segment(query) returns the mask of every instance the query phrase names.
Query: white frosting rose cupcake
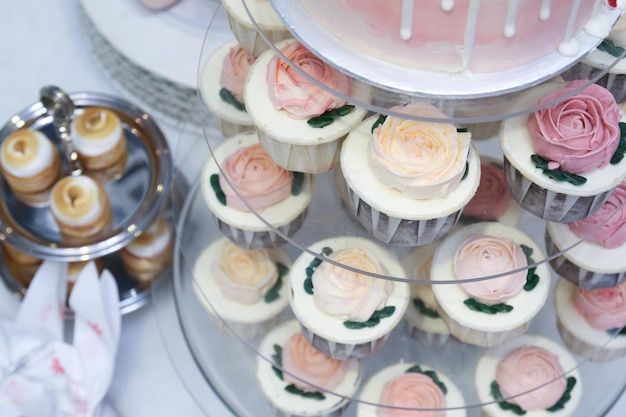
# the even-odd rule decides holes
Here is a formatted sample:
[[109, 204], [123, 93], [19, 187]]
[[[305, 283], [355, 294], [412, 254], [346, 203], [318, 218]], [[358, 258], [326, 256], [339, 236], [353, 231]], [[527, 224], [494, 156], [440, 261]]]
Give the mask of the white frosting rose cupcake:
[[221, 46], [206, 62], [201, 72], [200, 91], [203, 100], [209, 108], [212, 116], [216, 122], [219, 129], [226, 138], [242, 132], [254, 130], [254, 125], [245, 108], [243, 93], [244, 85], [249, 69], [255, 58], [248, 52], [242, 49], [236, 41], [231, 41]]
[[[435, 297], [432, 290], [432, 285], [424, 283], [411, 283], [410, 287], [411, 291], [411, 300], [404, 317], [407, 329], [411, 337], [429, 346], [441, 346], [446, 343], [450, 335], [448, 327], [439, 314]], [[430, 280], [432, 260], [437, 247], [438, 243], [418, 247], [403, 257], [402, 261], [409, 279]]]
[[214, 151], [213, 156], [206, 161], [202, 173], [202, 195], [209, 209], [214, 215], [222, 233], [240, 246], [247, 248], [275, 247], [285, 243], [284, 239], [276, 233], [276, 229], [289, 237], [299, 229], [311, 199], [314, 178], [308, 174], [290, 172], [275, 164], [261, 145], [255, 133], [243, 133], [225, 140]]
[[[442, 241], [436, 251], [432, 262], [431, 281], [459, 281], [459, 284], [445, 284], [433, 285], [433, 291], [439, 306], [439, 312], [453, 336], [466, 343], [482, 346], [496, 346], [521, 335], [527, 328], [529, 323], [545, 304], [550, 288], [550, 273], [545, 263], [532, 268], [532, 262], [545, 259], [545, 255], [531, 238], [518, 229], [495, 222], [474, 224], [457, 230]], [[500, 277], [471, 281], [475, 278], [498, 276]]]
[[404, 269], [399, 260], [390, 251], [367, 239], [347, 236], [325, 239], [308, 247], [312, 253], [323, 254], [325, 258], [315, 257], [307, 252], [302, 253], [295, 261], [289, 277], [291, 292], [290, 303], [296, 317], [301, 324], [303, 332], [315, 347], [332, 357], [341, 359], [365, 358], [381, 349], [390, 333], [401, 320], [406, 310], [410, 295], [408, 284], [384, 279], [384, 275], [406, 279]]
[[31, 129], [19, 129], [8, 135], [3, 141], [0, 150], [0, 165], [1, 171], [15, 197], [25, 204], [37, 206], [48, 203], [51, 188], [62, 175], [62, 167], [60, 157], [56, 147], [44, 133]]
[[611, 287], [623, 282], [626, 277], [626, 206], [626, 183], [621, 183], [609, 197], [598, 212], [584, 219], [567, 224], [548, 222], [545, 235], [547, 252], [551, 258], [550, 263], [555, 272], [578, 287], [589, 289]]
[[562, 339], [573, 352], [580, 355], [593, 362], [602, 362], [616, 359], [626, 355], [626, 337], [621, 330], [626, 324], [626, 282], [611, 288], [593, 289], [580, 289], [564, 279], [559, 279], [555, 291], [555, 304], [558, 328]]
[[465, 417], [467, 412], [463, 395], [450, 378], [441, 372], [423, 365], [404, 363], [400, 363], [382, 369], [372, 376], [364, 385], [358, 398], [362, 401], [358, 403], [356, 415], [361, 417]]
[[[341, 158], [341, 168], [347, 184], [351, 210], [368, 232], [385, 243], [414, 246], [425, 245], [433, 242], [449, 231], [456, 223], [464, 207], [474, 195], [479, 184], [480, 168], [478, 154], [472, 145], [469, 133], [458, 132], [455, 126], [449, 123], [432, 123], [389, 116], [381, 123], [382, 118], [370, 117], [352, 131], [342, 145]], [[397, 111], [423, 117], [446, 118], [444, 114], [429, 104], [415, 103], [404, 107], [393, 108]]]
[[271, 407], [276, 415], [286, 417], [338, 417], [346, 409], [359, 386], [361, 378], [361, 363], [357, 360], [344, 361], [331, 358], [312, 346], [300, 331], [300, 326], [295, 319], [282, 324], [267, 334], [259, 346], [257, 361], [257, 380]]
[[619, 123], [623, 115], [613, 96], [605, 89], [586, 80], [563, 83], [548, 83], [532, 89], [521, 97], [514, 110], [557, 102], [533, 113], [505, 120], [502, 125], [500, 140], [505, 159], [504, 168], [513, 197], [524, 209], [545, 220], [566, 223], [585, 218], [597, 211], [612, 192], [626, 177], [626, 162], [621, 160], [625, 149], [619, 146], [621, 135]]
[[193, 275], [194, 279], [193, 288], [200, 302], [207, 310], [220, 331], [247, 339], [255, 338], [265, 334], [279, 323], [282, 313], [288, 305], [288, 287], [286, 275], [291, 267], [291, 260], [283, 249], [267, 249], [248, 250], [239, 247], [226, 238], [222, 238], [212, 243], [200, 253], [194, 265]]
[[[266, 0], [245, 0], [245, 3], [240, 0], [221, 0], [222, 5], [226, 11], [230, 27], [235, 37], [242, 48], [256, 57], [269, 48], [264, 39], [259, 35], [255, 24], [259, 27], [272, 43], [272, 44], [292, 37], [291, 33], [286, 29], [281, 20], [272, 7], [270, 1]], [[255, 22], [251, 21], [248, 13], [249, 12]]]
[[112, 179], [122, 174], [126, 167], [128, 156], [126, 138], [122, 122], [119, 116], [112, 110], [100, 107], [88, 107], [74, 118], [71, 125], [72, 140], [79, 159], [84, 169], [92, 175], [104, 180]]
[[517, 415], [524, 415], [530, 417], [548, 417], [552, 416], [565, 417], [573, 415], [581, 401], [583, 387], [577, 361], [563, 347], [551, 340], [541, 336], [525, 335], [501, 346], [489, 349], [482, 355], [477, 364], [475, 374], [475, 384], [479, 402], [483, 404], [480, 414], [487, 417], [499, 417]]
[[261, 142], [278, 165], [290, 170], [314, 173], [329, 171], [338, 163], [341, 142], [352, 128], [361, 121], [367, 110], [350, 105], [344, 100], [311, 82], [290, 65], [296, 65], [302, 71], [334, 92], [353, 97], [365, 102], [369, 102], [369, 89], [359, 84], [358, 88], [349, 76], [341, 73], [314, 55], [301, 44], [293, 39], [277, 45], [281, 52], [293, 64], [288, 64], [271, 50], [266, 52], [257, 59], [251, 68], [244, 92], [245, 106], [254, 122]]

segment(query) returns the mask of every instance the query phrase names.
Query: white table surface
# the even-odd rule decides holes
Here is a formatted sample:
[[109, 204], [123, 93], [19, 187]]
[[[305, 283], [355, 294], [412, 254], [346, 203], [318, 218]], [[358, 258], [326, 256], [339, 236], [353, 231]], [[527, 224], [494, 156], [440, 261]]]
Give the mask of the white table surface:
[[[82, 91], [93, 91], [126, 96], [125, 92], [117, 90], [99, 71], [93, 58], [88, 54], [86, 42], [81, 36], [78, 13], [78, 0], [23, 0], [15, 1], [3, 0], [0, 4], [2, 23], [0, 46], [0, 123], [4, 124], [12, 115], [38, 100], [40, 87], [53, 84], [67, 92]], [[200, 417], [205, 415], [189, 394], [171, 363], [159, 332], [157, 317], [163, 317], [158, 305], [150, 304], [142, 309], [123, 317], [122, 335], [115, 376], [109, 395], [123, 417], [169, 417], [173, 416]], [[4, 287], [0, 285], [0, 317], [12, 317], [19, 305]], [[171, 146], [175, 150], [184, 125], [172, 126], [161, 124]], [[225, 417], [230, 415], [217, 399], [209, 396], [204, 402], [209, 404], [211, 417]], [[623, 417], [626, 413], [626, 396], [622, 396], [607, 417]], [[191, 371], [192, 379], [186, 378], [186, 384], [202, 383], [202, 379]], [[180, 64], [197, 67], [197, 61]], [[180, 355], [187, 354], [181, 349]]]

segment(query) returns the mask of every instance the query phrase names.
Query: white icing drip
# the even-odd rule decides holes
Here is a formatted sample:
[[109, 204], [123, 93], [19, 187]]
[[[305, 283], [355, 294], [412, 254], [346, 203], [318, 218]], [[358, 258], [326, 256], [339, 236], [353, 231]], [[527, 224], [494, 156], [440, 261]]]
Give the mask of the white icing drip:
[[[142, 258], [149, 258], [161, 252], [166, 249], [172, 237], [170, 228], [166, 226], [164, 233], [155, 237], [152, 241], [148, 243], [140, 242], [136, 240], [132, 241], [126, 248], [132, 255]], [[155, 223], [146, 230], [147, 233], [155, 233], [158, 228], [158, 223]]]
[[[96, 139], [88, 139], [81, 136], [78, 133], [75, 125], [76, 121], [73, 121], [72, 128], [73, 135], [72, 137], [74, 145], [77, 151], [87, 156], [97, 156], [107, 152], [114, 148], [119, 141], [123, 136], [122, 127], [121, 123], [118, 121], [113, 132], [108, 136]], [[102, 117], [106, 117], [105, 113]]]
[[414, 0], [403, 0], [402, 5], [401, 23], [400, 34], [401, 39], [405, 40], [409, 40], [412, 35], [413, 14], [414, 4]]
[[551, 0], [544, 0], [542, 3], [539, 16], [541, 20], [548, 20], [551, 14]]
[[519, 8], [519, 0], [511, 0], [508, 7], [506, 20], [504, 30], [504, 36], [507, 38], [512, 38], [515, 34], [516, 30], [515, 29], [515, 23], [517, 15]]
[[573, 56], [577, 54], [579, 50], [580, 46], [578, 42], [573, 37], [573, 33], [574, 27], [580, 6], [581, 0], [574, 0], [573, 6], [571, 10], [563, 40], [561, 44], [558, 49], [561, 54], [565, 56]]
[[447, 12], [451, 11], [454, 7], [454, 0], [441, 0], [441, 9]]
[[610, 31], [612, 26], [610, 20], [605, 15], [597, 14], [591, 19], [587, 23], [584, 28], [585, 31], [588, 35], [599, 38], [605, 38], [610, 35]]
[[25, 178], [33, 176], [45, 170], [51, 163], [53, 159], [54, 153], [53, 147], [49, 139], [41, 132], [34, 130], [32, 130], [37, 140], [38, 151], [35, 158], [27, 165], [23, 165], [13, 166], [7, 161], [5, 153], [12, 154], [20, 158], [20, 152], [9, 146], [10, 142], [4, 143], [2, 148], [3, 150], [0, 154], [0, 162], [5, 171], [14, 176], [20, 178]]
[[77, 217], [74, 212], [66, 213], [59, 210], [56, 204], [50, 204], [50, 208], [56, 218], [69, 225], [77, 226], [81, 226], [92, 222], [99, 217], [103, 209], [103, 203], [101, 199], [99, 188], [92, 178], [84, 176], [77, 176], [72, 178], [73, 183], [72, 187], [82, 188], [83, 194], [91, 198], [92, 202], [90, 210], [80, 217]]
[[469, 64], [471, 59], [477, 27], [477, 23], [480, 7], [480, 0], [471, 0], [468, 11], [467, 23], [464, 38], [464, 51], [462, 59], [462, 66], [464, 72], [469, 68]]

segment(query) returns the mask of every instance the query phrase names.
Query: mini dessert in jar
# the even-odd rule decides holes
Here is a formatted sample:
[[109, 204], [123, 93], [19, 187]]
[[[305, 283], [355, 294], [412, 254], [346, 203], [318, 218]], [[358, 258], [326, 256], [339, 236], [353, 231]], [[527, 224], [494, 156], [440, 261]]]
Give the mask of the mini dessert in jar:
[[[319, 173], [329, 171], [338, 163], [341, 143], [351, 129], [361, 121], [366, 114], [366, 110], [349, 104], [339, 95], [352, 96], [364, 102], [369, 102], [369, 89], [365, 88], [317, 57], [296, 40], [288, 40], [277, 45], [281, 52], [291, 63], [286, 62], [272, 51], [267, 51], [254, 62], [245, 85], [244, 96], [246, 108], [253, 120], [261, 142], [276, 163], [286, 169], [311, 173]], [[311, 81], [295, 69], [293, 65], [316, 81]], [[318, 85], [323, 84], [328, 90]]]
[[598, 362], [610, 361], [626, 355], [626, 338], [623, 329], [626, 324], [626, 282], [611, 288], [591, 289], [584, 289], [578, 288], [566, 280], [560, 278], [555, 289], [555, 303], [559, 333], [567, 346], [575, 353], [582, 356], [591, 361]]
[[[479, 184], [480, 174], [480, 164], [478, 154], [471, 144], [470, 133], [458, 132], [454, 125], [446, 122], [426, 122], [393, 116], [368, 118], [351, 132], [342, 146], [341, 157], [341, 168], [348, 187], [348, 197], [352, 211], [368, 232], [381, 241], [393, 244], [413, 246], [426, 245], [440, 238], [456, 224], [464, 207], [474, 195]], [[416, 117], [428, 117], [446, 120], [446, 116], [432, 105], [423, 103], [415, 103], [391, 109]]]
[[45, 134], [37, 130], [31, 129], [19, 129], [7, 136], [2, 143], [0, 150], [0, 166], [2, 173], [15, 197], [25, 204], [37, 206], [48, 203], [51, 188], [62, 175], [62, 167], [60, 158], [57, 148]]
[[527, 109], [533, 106], [543, 106], [540, 110], [530, 114], [505, 120], [502, 125], [500, 140], [504, 156], [504, 168], [513, 197], [523, 209], [545, 220], [562, 223], [566, 223], [585, 218], [596, 212], [612, 192], [626, 177], [626, 161], [622, 160], [625, 148], [619, 147], [621, 136], [620, 122], [623, 114], [610, 93], [604, 88], [584, 80], [576, 80], [566, 84], [557, 82], [543, 84], [530, 90], [519, 99], [515, 109]]
[[584, 219], [565, 224], [547, 222], [545, 239], [548, 254], [551, 258], [549, 263], [555, 272], [578, 287], [588, 289], [612, 287], [624, 281], [626, 277], [626, 206], [626, 183], [622, 182], [596, 213]]
[[289, 276], [291, 292], [290, 304], [295, 315], [301, 324], [303, 333], [314, 346], [329, 356], [339, 359], [363, 358], [380, 350], [394, 328], [401, 320], [408, 305], [410, 294], [408, 283], [385, 280], [386, 276], [406, 278], [403, 266], [394, 254], [368, 239], [348, 236], [341, 236], [318, 241], [309, 247], [310, 251], [325, 257], [316, 257], [305, 251], [295, 261]]
[[112, 212], [108, 197], [104, 188], [100, 182], [86, 175], [64, 177], [55, 184], [50, 194], [50, 210], [55, 221], [59, 228], [61, 236], [66, 239], [77, 240], [95, 239], [99, 234], [105, 232], [112, 224]]
[[276, 415], [283, 417], [339, 417], [347, 407], [359, 387], [361, 376], [361, 363], [357, 360], [343, 361], [329, 357], [311, 345], [300, 331], [299, 323], [291, 319], [269, 332], [259, 345], [256, 374], [258, 382], [272, 409]]
[[195, 262], [193, 273], [193, 288], [199, 300], [208, 312], [219, 330], [227, 334], [233, 334], [241, 338], [250, 339], [266, 334], [280, 322], [282, 313], [288, 305], [288, 292], [287, 275], [291, 267], [291, 261], [287, 253], [282, 249], [264, 249], [248, 250], [239, 247], [226, 238], [221, 238], [212, 243], [202, 251]]
[[244, 85], [249, 69], [255, 58], [248, 52], [242, 49], [236, 41], [231, 41], [221, 46], [207, 61], [202, 70], [200, 84], [200, 92], [203, 100], [209, 108], [212, 116], [216, 122], [220, 131], [226, 138], [242, 132], [254, 130], [254, 125], [245, 108], [243, 96]]
[[278, 230], [288, 237], [293, 235], [301, 225], [311, 199], [313, 184], [312, 175], [288, 171], [275, 164], [265, 150], [259, 143], [256, 133], [242, 133], [227, 139], [214, 150], [214, 157], [209, 158], [203, 167], [202, 176], [202, 195], [210, 211], [214, 214], [220, 231], [241, 247], [250, 248], [263, 248], [280, 246], [286, 241], [275, 232]]
[[441, 372], [421, 364], [399, 363], [380, 370], [369, 379], [364, 385], [359, 396], [360, 402], [357, 407], [357, 417], [405, 417], [413, 416], [436, 417], [464, 417], [468, 414], [462, 393], [450, 378]]
[[[442, 346], [449, 338], [450, 332], [446, 324], [442, 319], [437, 309], [437, 302], [433, 293], [431, 284], [421, 283], [410, 283], [411, 299], [404, 318], [408, 332], [415, 339], [429, 346]], [[402, 261], [409, 279], [430, 280], [432, 260], [439, 242], [437, 242], [432, 244], [419, 247], [404, 256]]]
[[480, 414], [489, 417], [500, 417], [523, 414], [530, 417], [547, 417], [555, 415], [569, 417], [575, 413], [583, 395], [583, 383], [577, 362], [569, 352], [557, 343], [543, 336], [525, 335], [517, 339], [500, 346], [486, 350], [477, 363], [475, 373], [475, 385], [479, 402], [483, 405]]
[[80, 161], [86, 171], [90, 171], [90, 175], [96, 175], [103, 180], [108, 180], [122, 174], [126, 167], [128, 156], [126, 137], [122, 122], [117, 114], [113, 110], [101, 107], [88, 107], [74, 118], [71, 126], [72, 140]]
[[[531, 238], [518, 229], [495, 222], [473, 224], [457, 230], [441, 242], [434, 255], [431, 270], [431, 281], [458, 280], [458, 284], [433, 285], [432, 289], [439, 306], [439, 312], [453, 336], [466, 343], [482, 346], [495, 346], [517, 337], [525, 332], [530, 322], [545, 304], [550, 290], [550, 273], [546, 264], [533, 266], [534, 262], [545, 259], [545, 255]], [[486, 278], [478, 281], [471, 281], [476, 278]]]

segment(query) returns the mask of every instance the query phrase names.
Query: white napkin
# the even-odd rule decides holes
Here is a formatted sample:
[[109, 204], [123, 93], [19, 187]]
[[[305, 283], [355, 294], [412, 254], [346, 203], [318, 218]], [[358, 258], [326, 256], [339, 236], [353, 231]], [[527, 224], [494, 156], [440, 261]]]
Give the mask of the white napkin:
[[34, 276], [14, 322], [0, 320], [0, 417], [95, 417], [116, 415], [104, 399], [112, 378], [120, 331], [121, 321], [117, 285], [109, 271], [105, 270], [100, 277], [93, 261], [87, 264], [77, 278], [69, 302], [75, 316], [72, 343], [64, 342], [64, 315], [67, 272], [67, 263], [45, 261]]

